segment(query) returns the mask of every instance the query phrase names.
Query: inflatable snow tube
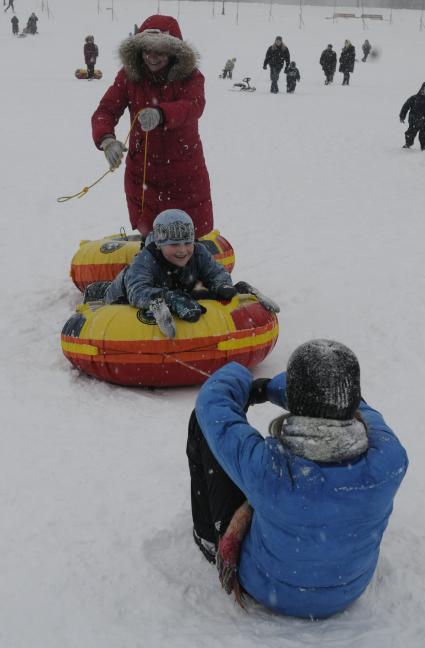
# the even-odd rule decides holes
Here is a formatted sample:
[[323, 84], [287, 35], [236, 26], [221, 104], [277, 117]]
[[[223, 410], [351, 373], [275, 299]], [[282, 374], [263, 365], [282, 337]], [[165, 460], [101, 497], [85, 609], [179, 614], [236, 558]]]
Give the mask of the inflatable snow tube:
[[[74, 284], [83, 292], [88, 284], [99, 281], [112, 281], [123, 268], [130, 263], [134, 256], [140, 251], [141, 241], [141, 235], [127, 236], [123, 234], [119, 234], [92, 241], [88, 240], [81, 241], [79, 249], [72, 259], [70, 274]], [[199, 239], [207, 248], [218, 262], [222, 264], [229, 272], [234, 268], [235, 258], [232, 246], [216, 229]]]
[[231, 361], [236, 361], [247, 367], [253, 367], [262, 361], [273, 349], [278, 337], [279, 327], [276, 315], [268, 311], [252, 295], [238, 295], [228, 302], [204, 299], [199, 302], [208, 309], [198, 322], [191, 323], [176, 319], [177, 333], [175, 339], [168, 339], [162, 335], [156, 323], [147, 318], [145, 312], [128, 305], [106, 305], [96, 308], [88, 303], [79, 305], [75, 314], [66, 322], [61, 335], [62, 350], [67, 359], [78, 369], [96, 378], [120, 385], [154, 387], [184, 386], [201, 384], [216, 370]]
[[[78, 79], [88, 79], [88, 75], [87, 70], [86, 68], [80, 68], [75, 71], [75, 77]], [[94, 72], [94, 78], [99, 80], [102, 78], [103, 74], [99, 69], [95, 69]]]

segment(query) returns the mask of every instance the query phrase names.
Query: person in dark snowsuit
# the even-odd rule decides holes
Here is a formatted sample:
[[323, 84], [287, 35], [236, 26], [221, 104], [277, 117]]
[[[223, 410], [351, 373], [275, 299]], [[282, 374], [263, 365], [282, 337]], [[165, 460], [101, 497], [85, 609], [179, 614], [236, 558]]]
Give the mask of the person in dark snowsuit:
[[37, 26], [38, 18], [34, 12], [30, 15], [30, 16], [27, 22], [27, 25], [25, 29], [25, 32], [34, 35], [37, 33]]
[[236, 58], [232, 58], [227, 60], [225, 65], [223, 69], [222, 76], [223, 79], [227, 77], [231, 79], [232, 79], [232, 76], [233, 70], [235, 66]]
[[285, 71], [287, 82], [287, 93], [294, 93], [296, 86], [297, 82], [300, 81], [300, 74], [295, 61], [291, 61], [290, 65]]
[[322, 68], [325, 75], [325, 86], [333, 82], [333, 79], [336, 68], [337, 60], [337, 56], [335, 50], [334, 52], [332, 44], [328, 44], [327, 48], [321, 54], [319, 62]]
[[344, 46], [341, 52], [339, 60], [339, 71], [343, 73], [343, 80], [342, 85], [349, 85], [350, 75], [354, 70], [355, 56], [355, 49], [349, 40], [345, 40]]
[[15, 35], [19, 34], [19, 21], [17, 17], [18, 16], [13, 16], [11, 20], [12, 26], [12, 33]]
[[14, 0], [9, 0], [8, 4], [4, 11], [6, 12], [10, 7], [14, 13]]
[[93, 35], [89, 35], [85, 37], [84, 51], [84, 55], [85, 61], [87, 68], [87, 76], [88, 80], [94, 79], [94, 73], [96, 61], [99, 54], [98, 46], [95, 44]]
[[368, 39], [366, 39], [363, 44], [362, 47], [363, 55], [362, 62], [366, 62], [368, 56], [372, 48], [372, 47]]
[[[408, 461], [405, 450], [382, 416], [361, 398], [359, 363], [353, 352], [344, 345], [331, 340], [313, 340], [299, 346], [290, 357], [286, 371], [271, 379], [253, 379], [249, 370], [232, 361], [210, 377], [199, 392], [195, 410], [190, 419], [187, 449], [190, 470], [194, 540], [211, 563], [217, 560], [220, 579], [227, 592], [235, 591], [237, 582], [255, 600], [278, 613], [305, 618], [325, 618], [345, 609], [363, 593], [373, 577], [378, 561], [380, 544], [392, 511], [394, 498], [407, 469]], [[289, 411], [270, 422], [269, 435], [265, 438], [246, 420], [248, 406], [269, 401]]]
[[127, 38], [121, 45], [119, 51], [123, 66], [112, 85], [106, 92], [92, 118], [93, 139], [97, 147], [103, 150], [111, 168], [118, 168], [126, 148], [115, 137], [115, 127], [125, 110], [129, 108], [131, 129], [124, 182], [130, 220], [133, 228], [138, 230], [146, 237], [152, 229], [153, 220], [164, 207], [182, 209], [191, 216], [197, 239], [213, 230], [213, 213], [209, 178], [197, 125], [205, 106], [204, 77], [198, 68], [198, 54], [191, 45], [183, 40], [179, 25], [173, 17], [155, 14], [144, 21], [137, 35]]
[[270, 68], [270, 74], [271, 84], [270, 93], [279, 93], [278, 82], [280, 73], [283, 67], [286, 65], [285, 70], [289, 67], [290, 61], [290, 55], [289, 50], [282, 40], [282, 36], [277, 36], [274, 43], [267, 50], [263, 65], [263, 69], [266, 70], [268, 65]]
[[237, 292], [228, 271], [218, 263], [202, 243], [195, 242], [193, 222], [185, 211], [171, 208], [160, 213], [154, 221], [152, 234], [148, 237], [145, 247], [135, 256], [130, 265], [121, 271], [108, 288], [104, 298], [105, 303], [111, 304], [127, 302], [137, 308], [147, 312], [154, 318], [164, 336], [171, 338], [175, 336], [176, 332], [173, 316], [195, 323], [205, 311], [192, 294], [199, 282], [218, 299], [231, 299]]
[[409, 148], [413, 145], [415, 137], [419, 132], [419, 140], [422, 152], [425, 150], [425, 81], [421, 86], [421, 87], [418, 93], [409, 97], [403, 105], [399, 117], [402, 124], [404, 122], [408, 112], [409, 112], [408, 122], [409, 126], [405, 134], [405, 144], [402, 148]]

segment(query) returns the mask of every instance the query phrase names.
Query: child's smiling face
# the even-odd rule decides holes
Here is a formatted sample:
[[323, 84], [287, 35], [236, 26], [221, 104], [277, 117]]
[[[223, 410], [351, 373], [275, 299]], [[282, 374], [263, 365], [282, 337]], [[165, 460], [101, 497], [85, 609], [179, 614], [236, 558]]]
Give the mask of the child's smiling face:
[[194, 251], [194, 243], [176, 243], [174, 244], [162, 245], [160, 249], [165, 259], [169, 262], [178, 267], [184, 267], [188, 262], [192, 256]]

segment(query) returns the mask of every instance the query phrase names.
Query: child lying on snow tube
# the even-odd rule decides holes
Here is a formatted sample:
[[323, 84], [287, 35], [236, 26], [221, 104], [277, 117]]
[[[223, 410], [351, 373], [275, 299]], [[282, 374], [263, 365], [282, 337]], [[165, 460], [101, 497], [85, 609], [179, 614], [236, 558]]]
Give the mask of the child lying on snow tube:
[[[275, 612], [298, 617], [322, 618], [343, 610], [362, 594], [371, 580], [377, 565], [380, 543], [393, 507], [393, 499], [406, 471], [408, 463], [406, 452], [381, 415], [361, 399], [359, 363], [353, 352], [342, 344], [326, 340], [313, 340], [298, 347], [289, 359], [287, 370], [274, 378], [253, 380], [250, 371], [234, 362], [216, 371], [200, 390], [190, 422], [187, 449], [191, 479], [193, 534], [196, 543], [210, 562], [217, 562], [221, 583], [229, 595], [233, 590], [240, 603], [242, 590]], [[270, 424], [270, 436], [264, 438], [246, 421], [247, 406], [266, 401], [282, 406], [291, 413], [279, 417]]]
[[227, 270], [215, 260], [205, 246], [195, 241], [195, 236], [193, 222], [186, 212], [176, 209], [162, 211], [154, 220], [152, 233], [147, 239], [144, 247], [134, 258], [130, 265], [123, 269], [112, 282], [99, 282], [91, 285], [87, 288], [84, 299], [85, 302], [102, 298], [106, 304], [128, 303], [132, 306], [143, 309], [155, 320], [164, 336], [171, 338], [175, 337], [176, 331], [173, 315], [190, 322], [196, 322], [206, 310], [195, 298], [196, 290], [199, 284], [218, 299], [229, 300], [238, 292], [248, 292], [255, 295], [265, 308], [273, 312], [279, 312], [279, 306], [244, 281], [233, 286], [231, 277]]

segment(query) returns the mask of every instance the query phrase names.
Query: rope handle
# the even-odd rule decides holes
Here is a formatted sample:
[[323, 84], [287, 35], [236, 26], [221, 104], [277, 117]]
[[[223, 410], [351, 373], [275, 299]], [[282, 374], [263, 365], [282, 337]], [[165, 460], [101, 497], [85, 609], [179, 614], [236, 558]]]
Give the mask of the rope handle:
[[[72, 195], [66, 196], [62, 196], [57, 198], [57, 202], [61, 203], [66, 202], [74, 198], [81, 198], [87, 194], [89, 190], [97, 184], [102, 180], [110, 173], [111, 173], [116, 169], [110, 168], [91, 184], [82, 188], [82, 190]], [[145, 145], [144, 168], [143, 178], [142, 193], [142, 213], [143, 211], [144, 193], [145, 187], [146, 171], [147, 149], [148, 131], [145, 134]], [[142, 109], [136, 113], [127, 135], [123, 144], [125, 148], [126, 147], [131, 133], [139, 116], [142, 111]]]

